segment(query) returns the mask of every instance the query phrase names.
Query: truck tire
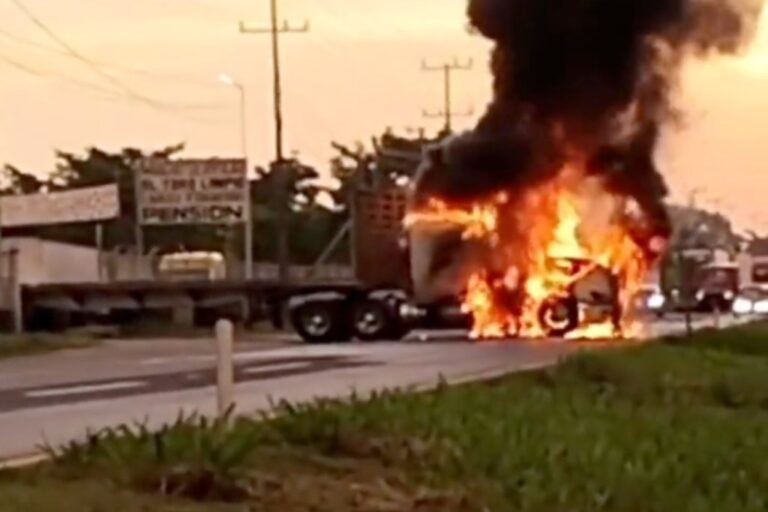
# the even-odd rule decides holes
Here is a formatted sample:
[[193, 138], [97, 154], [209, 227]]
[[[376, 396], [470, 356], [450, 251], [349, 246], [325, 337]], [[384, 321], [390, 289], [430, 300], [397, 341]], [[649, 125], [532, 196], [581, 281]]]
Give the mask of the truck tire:
[[371, 299], [366, 299], [356, 304], [352, 316], [352, 325], [355, 336], [362, 341], [372, 341], [395, 340], [400, 339], [405, 335], [398, 332], [402, 330], [399, 321], [390, 309], [384, 302]]
[[579, 324], [579, 320], [578, 303], [573, 297], [553, 297], [544, 302], [539, 311], [539, 320], [549, 337], [562, 337], [577, 328]]
[[290, 314], [291, 322], [295, 330], [305, 342], [315, 344], [339, 342], [346, 342], [351, 340], [351, 331], [348, 319], [344, 312], [343, 303], [335, 301], [308, 301], [291, 309]]

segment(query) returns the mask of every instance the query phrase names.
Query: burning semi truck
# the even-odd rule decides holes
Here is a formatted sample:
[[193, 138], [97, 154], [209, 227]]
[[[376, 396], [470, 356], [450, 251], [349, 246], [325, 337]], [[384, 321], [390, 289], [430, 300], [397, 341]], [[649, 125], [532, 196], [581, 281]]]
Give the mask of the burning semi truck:
[[430, 173], [446, 164], [441, 160], [460, 137], [429, 147], [412, 187], [359, 192], [355, 202], [354, 249], [358, 281], [346, 285], [322, 286], [294, 295], [290, 302], [290, 317], [295, 330], [308, 342], [398, 339], [414, 329], [469, 328], [475, 338], [529, 337], [610, 338], [631, 335], [632, 300], [648, 268], [663, 248], [664, 236], [657, 226], [651, 226], [634, 201], [604, 192], [601, 179], [588, 179], [565, 172], [562, 177], [539, 188], [495, 194], [488, 201], [469, 204], [447, 203], [422, 188]]
[[381, 245], [386, 237], [359, 229], [370, 224], [358, 207], [355, 245], [363, 252], [376, 253], [379, 272], [407, 267], [392, 279], [373, 281], [363, 278], [359, 284], [293, 297], [291, 310], [294, 326], [307, 339], [318, 342], [355, 336], [362, 339], [397, 338], [414, 326], [430, 327], [451, 325], [450, 318], [469, 327], [477, 338], [517, 336], [617, 337], [632, 335], [632, 301], [650, 267], [660, 258], [671, 230], [665, 203], [667, 186], [655, 163], [656, 151], [665, 125], [679, 114], [672, 99], [681, 66], [688, 57], [737, 51], [744, 42], [749, 14], [756, 15], [758, 6], [748, 0], [627, 0], [619, 1], [469, 0], [468, 17], [476, 32], [494, 42], [490, 63], [494, 92], [487, 110], [472, 130], [428, 148], [408, 191], [407, 205], [396, 219], [405, 234], [397, 250]]
[[555, 175], [540, 184], [517, 188], [508, 187], [483, 198], [467, 201], [431, 190], [431, 173], [449, 174], [455, 145], [472, 144], [476, 134], [468, 134], [429, 150], [412, 189], [410, 207], [404, 223], [409, 232], [413, 297], [418, 305], [441, 304], [458, 297], [461, 312], [470, 316], [473, 336], [480, 338], [513, 336], [620, 337], [632, 334], [632, 303], [650, 266], [654, 264], [664, 248], [668, 228], [664, 217], [656, 219], [633, 198], [611, 191], [605, 177], [588, 173], [587, 163], [574, 158]]

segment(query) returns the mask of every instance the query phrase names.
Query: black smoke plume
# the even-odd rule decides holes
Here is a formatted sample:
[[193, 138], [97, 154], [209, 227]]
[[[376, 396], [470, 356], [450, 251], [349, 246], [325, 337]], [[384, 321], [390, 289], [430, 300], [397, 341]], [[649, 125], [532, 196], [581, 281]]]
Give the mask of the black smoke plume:
[[668, 190], [653, 158], [662, 125], [677, 116], [672, 100], [681, 65], [687, 56], [734, 52], [741, 47], [757, 9], [729, 0], [470, 0], [468, 14], [473, 28], [496, 44], [490, 61], [494, 79], [492, 103], [474, 130], [451, 139], [429, 150], [416, 181], [416, 198], [435, 195], [460, 202], [483, 198], [494, 192], [530, 186], [553, 177], [575, 148], [588, 161], [589, 172], [602, 175], [612, 191], [634, 198], [660, 232], [670, 229], [663, 202]]

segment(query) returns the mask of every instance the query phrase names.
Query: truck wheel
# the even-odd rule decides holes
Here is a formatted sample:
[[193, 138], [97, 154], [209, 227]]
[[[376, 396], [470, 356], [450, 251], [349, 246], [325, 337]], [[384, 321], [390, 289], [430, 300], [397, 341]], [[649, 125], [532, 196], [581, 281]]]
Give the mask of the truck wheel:
[[398, 322], [394, 318], [388, 307], [382, 302], [368, 299], [357, 304], [354, 310], [352, 323], [354, 332], [357, 338], [363, 341], [380, 341], [390, 339], [397, 339]]
[[553, 297], [544, 302], [539, 311], [539, 321], [544, 328], [548, 336], [555, 337], [562, 337], [577, 328], [579, 323], [578, 304], [572, 297]]
[[290, 311], [291, 321], [294, 328], [304, 341], [315, 344], [350, 341], [351, 337], [348, 321], [343, 312], [343, 306], [339, 303], [328, 301], [314, 301], [305, 303], [294, 308]]

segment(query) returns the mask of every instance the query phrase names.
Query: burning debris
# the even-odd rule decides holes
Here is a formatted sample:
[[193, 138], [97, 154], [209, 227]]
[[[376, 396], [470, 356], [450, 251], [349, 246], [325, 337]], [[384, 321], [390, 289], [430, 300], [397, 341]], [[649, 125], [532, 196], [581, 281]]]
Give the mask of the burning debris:
[[736, 51], [744, 41], [750, 10], [729, 0], [470, 0], [469, 18], [479, 33], [496, 42], [491, 61], [494, 99], [474, 130], [428, 149], [414, 185], [411, 210], [406, 220], [412, 236], [414, 285], [418, 296], [431, 301], [441, 295], [463, 294], [465, 311], [473, 316], [476, 337], [567, 335], [575, 337], [628, 336], [630, 301], [649, 267], [659, 258], [671, 230], [664, 203], [668, 188], [653, 159], [662, 126], [677, 115], [671, 98], [685, 57]]

